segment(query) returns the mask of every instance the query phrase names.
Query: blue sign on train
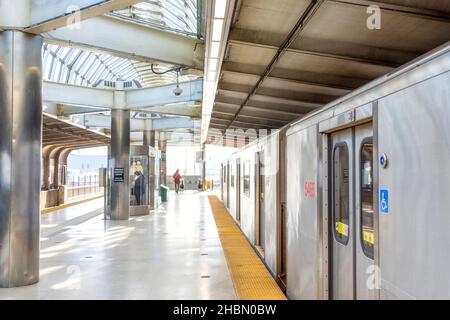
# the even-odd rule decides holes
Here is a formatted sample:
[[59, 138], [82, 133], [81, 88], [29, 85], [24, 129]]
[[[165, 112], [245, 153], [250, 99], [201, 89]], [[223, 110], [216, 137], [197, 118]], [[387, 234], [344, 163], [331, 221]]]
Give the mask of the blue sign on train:
[[387, 189], [380, 189], [380, 212], [384, 214], [388, 214], [389, 212], [389, 190]]

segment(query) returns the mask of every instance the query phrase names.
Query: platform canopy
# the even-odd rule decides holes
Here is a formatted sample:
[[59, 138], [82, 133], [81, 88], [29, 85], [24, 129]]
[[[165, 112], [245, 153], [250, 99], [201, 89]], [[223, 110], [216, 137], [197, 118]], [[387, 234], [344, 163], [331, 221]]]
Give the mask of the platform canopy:
[[[183, 133], [199, 132], [196, 118], [201, 118], [204, 55], [203, 0], [162, 0], [156, 1], [114, 0], [21, 0], [14, 1], [0, 0], [0, 30], [13, 28], [44, 37], [43, 56], [43, 96], [45, 112], [65, 121], [74, 121], [88, 123], [87, 118], [91, 121], [87, 128], [109, 134], [109, 129], [104, 119], [110, 118], [110, 110], [125, 107], [131, 109], [135, 126], [132, 131], [143, 128], [143, 121], [165, 124], [161, 128]], [[126, 92], [120, 100], [115, 93], [115, 82], [124, 82]], [[184, 91], [178, 97], [172, 92], [178, 84]]]
[[43, 113], [43, 139], [42, 143], [43, 147], [63, 147], [68, 148], [72, 147], [78, 148], [102, 146], [108, 145], [110, 142], [110, 138], [106, 135], [100, 132], [86, 129], [86, 127], [75, 124], [70, 121], [61, 120], [51, 115]]
[[[214, 35], [206, 33], [206, 61], [212, 62], [214, 73], [209, 80], [211, 90], [205, 94], [201, 140], [206, 141], [210, 137], [229, 129], [267, 128], [276, 129], [381, 76], [450, 40], [450, 2], [446, 0], [423, 1], [419, 0], [390, 0], [376, 1], [354, 0], [285, 0], [281, 1], [263, 0], [230, 0], [223, 16], [215, 17], [214, 7], [209, 8], [210, 26], [223, 17], [224, 31], [220, 40], [225, 43], [216, 57], [210, 48], [214, 45]], [[207, 76], [209, 65], [205, 65]]]

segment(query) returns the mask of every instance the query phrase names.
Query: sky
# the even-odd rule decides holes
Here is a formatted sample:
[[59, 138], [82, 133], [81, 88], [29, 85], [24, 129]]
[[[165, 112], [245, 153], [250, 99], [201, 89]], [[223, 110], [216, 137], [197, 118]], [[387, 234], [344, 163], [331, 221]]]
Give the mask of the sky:
[[107, 156], [107, 147], [105, 146], [106, 147], [101, 147], [89, 148], [77, 150], [72, 151], [72, 154], [81, 155], [92, 155]]

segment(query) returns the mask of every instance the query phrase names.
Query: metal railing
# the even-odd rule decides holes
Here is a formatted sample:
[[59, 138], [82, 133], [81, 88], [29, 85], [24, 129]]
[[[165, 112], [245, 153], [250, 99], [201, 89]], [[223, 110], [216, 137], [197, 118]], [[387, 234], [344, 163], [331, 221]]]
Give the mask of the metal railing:
[[87, 175], [81, 176], [67, 176], [67, 199], [70, 200], [89, 197], [103, 194], [104, 188], [99, 186], [99, 175]]

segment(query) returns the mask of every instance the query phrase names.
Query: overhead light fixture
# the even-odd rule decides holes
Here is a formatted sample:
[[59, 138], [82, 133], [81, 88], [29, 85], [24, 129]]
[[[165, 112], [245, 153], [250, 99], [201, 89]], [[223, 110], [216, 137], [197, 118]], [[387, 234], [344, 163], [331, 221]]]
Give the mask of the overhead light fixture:
[[178, 69], [177, 72], [177, 83], [176, 87], [173, 91], [174, 95], [176, 96], [180, 96], [183, 92], [183, 91], [179, 86], [179, 75], [180, 71]]
[[219, 56], [220, 46], [220, 42], [217, 42], [213, 41], [212, 43], [211, 41], [210, 57], [213, 58], [218, 58]]
[[215, 0], [215, 12], [214, 17], [217, 18], [222, 18], [222, 20], [225, 16], [226, 7], [227, 3], [227, 0]]
[[217, 69], [218, 59], [214, 58], [211, 58], [209, 61], [209, 71], [217, 71]]
[[208, 81], [213, 81], [213, 83], [216, 79], [215, 80], [216, 76], [216, 72], [214, 71], [209, 71], [208, 76]]
[[222, 19], [214, 19], [213, 25], [212, 40], [213, 41], [221, 41], [222, 37], [223, 21]]
[[209, 82], [205, 84], [205, 88], [207, 91], [212, 93], [215, 89], [215, 84], [213, 83]]
[[224, 35], [224, 30], [227, 13], [228, 4], [228, 0], [215, 0], [210, 2], [215, 7], [211, 7], [209, 18], [209, 22], [212, 30], [207, 37], [209, 47], [205, 62], [205, 78], [203, 96], [202, 118], [201, 133], [201, 141], [205, 142], [207, 137], [208, 129], [216, 95], [221, 66], [221, 54], [226, 44], [222, 43]]

